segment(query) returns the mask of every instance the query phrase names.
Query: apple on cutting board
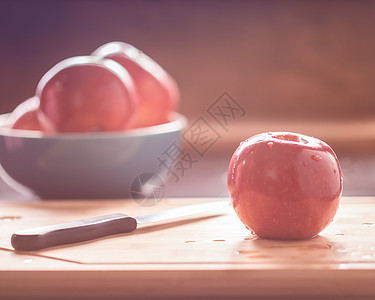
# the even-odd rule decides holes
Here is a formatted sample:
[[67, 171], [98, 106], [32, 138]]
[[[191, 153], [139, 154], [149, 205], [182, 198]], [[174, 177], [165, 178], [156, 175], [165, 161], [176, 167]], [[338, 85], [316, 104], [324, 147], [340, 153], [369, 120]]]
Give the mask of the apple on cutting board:
[[277, 239], [302, 239], [314, 237], [322, 231], [333, 219], [338, 208], [343, 186], [343, 178], [338, 159], [331, 147], [321, 140], [300, 134], [285, 132], [270, 132], [256, 135], [242, 142], [233, 155], [230, 162], [228, 173], [228, 188], [235, 212], [246, 227], [259, 237]]

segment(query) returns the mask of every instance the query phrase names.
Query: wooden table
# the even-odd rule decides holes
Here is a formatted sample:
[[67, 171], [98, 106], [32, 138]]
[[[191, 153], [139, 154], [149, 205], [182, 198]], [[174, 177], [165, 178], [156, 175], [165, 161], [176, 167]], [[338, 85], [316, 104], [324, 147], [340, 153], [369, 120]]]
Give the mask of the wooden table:
[[280, 241], [259, 239], [244, 228], [230, 207], [225, 208], [189, 219], [140, 228], [131, 234], [122, 234], [78, 244], [52, 248], [37, 252], [15, 252], [10, 245], [11, 234], [16, 230], [116, 212], [125, 212], [131, 215], [139, 215], [197, 202], [218, 200], [213, 198], [177, 199], [165, 199], [154, 207], [143, 207], [131, 200], [80, 201], [0, 202], [0, 299], [31, 297], [39, 299], [55, 297], [66, 298], [109, 298], [134, 297], [183, 298], [196, 297], [204, 299], [211, 297], [219, 298], [280, 297], [287, 299], [305, 297], [331, 299], [337, 295], [341, 299], [375, 297], [375, 197], [344, 197], [334, 222], [316, 238], [300, 241]]

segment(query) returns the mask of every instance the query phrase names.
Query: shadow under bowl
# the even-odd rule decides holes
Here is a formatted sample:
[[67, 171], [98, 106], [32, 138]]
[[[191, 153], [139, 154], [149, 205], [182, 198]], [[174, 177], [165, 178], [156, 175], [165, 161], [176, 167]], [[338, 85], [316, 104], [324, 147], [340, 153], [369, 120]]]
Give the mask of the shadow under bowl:
[[54, 135], [47, 135], [40, 132], [10, 129], [7, 125], [8, 114], [0, 115], [0, 154], [1, 176], [5, 182], [20, 192], [25, 190], [45, 199], [91, 199], [132, 198], [155, 192], [152, 188], [144, 189], [141, 182], [146, 180], [163, 188], [163, 184], [167, 178], [168, 170], [161, 162], [168, 148], [179, 145], [181, 133], [186, 125], [186, 118], [176, 112], [169, 123], [121, 132], [81, 133], [62, 133]]

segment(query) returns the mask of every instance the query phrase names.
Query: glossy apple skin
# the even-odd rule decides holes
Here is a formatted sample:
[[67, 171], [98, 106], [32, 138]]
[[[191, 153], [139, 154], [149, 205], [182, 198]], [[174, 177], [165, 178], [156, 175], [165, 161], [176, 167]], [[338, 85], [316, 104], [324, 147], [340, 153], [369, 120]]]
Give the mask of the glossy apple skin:
[[137, 48], [129, 44], [121, 42], [111, 42], [100, 47], [92, 53], [94, 55], [109, 58], [121, 64], [129, 73], [133, 79], [139, 98], [139, 106], [138, 119], [136, 122], [136, 127], [143, 127], [156, 125], [168, 122], [171, 112], [176, 111], [179, 103], [179, 89], [174, 79], [157, 63]]
[[23, 102], [17, 106], [9, 116], [9, 121], [10, 127], [14, 129], [31, 130], [35, 130], [42, 131], [41, 125], [39, 121], [37, 112], [39, 107], [39, 98], [35, 96], [28, 99]]
[[275, 132], [256, 135], [244, 141], [237, 149], [231, 159], [228, 172], [228, 189], [231, 197], [234, 210], [245, 226], [259, 237], [274, 239], [304, 239], [313, 237], [320, 233], [333, 219], [338, 208], [343, 186], [343, 178], [339, 162], [335, 153], [327, 144], [317, 139], [299, 134], [283, 132]]
[[37, 87], [36, 94], [40, 99], [39, 119], [46, 132], [86, 132], [109, 131], [119, 131], [134, 127], [138, 102], [133, 82], [127, 71], [119, 64], [111, 60], [93, 56], [79, 56], [66, 59], [56, 65], [43, 76]]

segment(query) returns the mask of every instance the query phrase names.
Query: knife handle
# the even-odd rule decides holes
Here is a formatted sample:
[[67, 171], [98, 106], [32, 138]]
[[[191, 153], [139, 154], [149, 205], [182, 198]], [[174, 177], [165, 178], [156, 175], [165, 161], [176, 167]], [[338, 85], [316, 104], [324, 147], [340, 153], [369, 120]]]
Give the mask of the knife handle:
[[11, 244], [15, 250], [24, 251], [30, 251], [39, 250], [50, 247], [86, 241], [110, 235], [131, 232], [135, 230], [137, 226], [137, 222], [135, 218], [119, 213], [113, 214], [69, 222], [18, 231], [11, 236]]

